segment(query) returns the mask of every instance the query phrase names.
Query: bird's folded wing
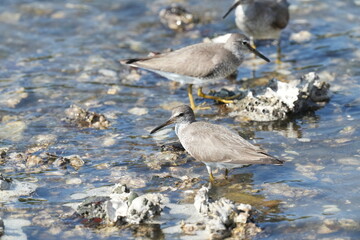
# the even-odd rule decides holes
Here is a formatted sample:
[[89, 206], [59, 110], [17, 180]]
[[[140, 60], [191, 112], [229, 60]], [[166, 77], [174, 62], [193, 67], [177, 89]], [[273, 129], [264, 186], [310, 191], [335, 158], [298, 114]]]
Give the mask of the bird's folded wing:
[[198, 127], [194, 124], [186, 129], [186, 137], [180, 137], [184, 140], [182, 143], [185, 149], [195, 158], [200, 161], [209, 162], [221, 161], [225, 163], [240, 164], [279, 164], [277, 159], [267, 154], [264, 150], [248, 142], [237, 134], [222, 126], [203, 122], [199, 122], [201, 126]]
[[140, 59], [129, 59], [121, 61], [121, 63], [131, 65], [131, 66], [143, 68], [149, 70], [153, 70], [179, 74], [193, 77], [204, 78], [207, 76], [211, 75], [213, 70], [217, 68], [218, 65], [222, 63], [223, 59], [219, 56], [224, 53], [222, 46], [222, 44], [208, 43], [202, 43], [193, 45], [171, 52], [155, 55], [156, 56]]

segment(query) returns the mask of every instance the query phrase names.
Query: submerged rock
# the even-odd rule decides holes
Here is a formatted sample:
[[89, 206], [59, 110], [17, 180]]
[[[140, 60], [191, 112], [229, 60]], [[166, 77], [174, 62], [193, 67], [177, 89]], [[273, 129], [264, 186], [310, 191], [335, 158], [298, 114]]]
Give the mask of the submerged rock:
[[161, 152], [166, 152], [181, 153], [185, 153], [185, 149], [184, 148], [181, 144], [180, 142], [172, 142], [174, 143], [169, 143], [161, 145]]
[[274, 184], [273, 184], [266, 183], [262, 184], [262, 187], [266, 193], [271, 193], [272, 195], [276, 195], [283, 196], [287, 198], [292, 198], [293, 200], [296, 199], [306, 198], [311, 199], [319, 195], [321, 191], [314, 189], [308, 189], [290, 186], [284, 183], [280, 183]]
[[203, 186], [198, 192], [195, 197], [194, 206], [203, 219], [202, 222], [188, 224], [183, 222], [180, 228], [188, 234], [195, 234], [194, 231], [206, 229], [210, 236], [210, 239], [222, 239], [227, 237], [231, 237], [237, 239], [248, 239], [254, 236], [262, 230], [251, 222], [251, 213], [252, 207], [248, 204], [241, 204], [237, 205], [233, 202], [225, 198], [222, 198], [216, 201], [213, 201], [209, 198], [208, 193], [209, 189]]
[[319, 234], [328, 234], [341, 231], [347, 232], [350, 231], [358, 231], [359, 227], [360, 229], [360, 224], [358, 221], [351, 219], [331, 219], [326, 218], [328, 219], [324, 219], [322, 225], [319, 226], [317, 232]]
[[0, 237], [4, 235], [5, 228], [3, 220], [0, 218]]
[[1, 123], [0, 121], [0, 139], [5, 139], [13, 141], [21, 141], [23, 138], [23, 134], [27, 127], [27, 125], [25, 121], [12, 121], [4, 122], [4, 117], [2, 120], [3, 122]]
[[66, 117], [64, 120], [71, 123], [75, 124], [79, 127], [84, 127], [101, 129], [105, 129], [109, 127], [110, 123], [103, 114], [100, 114], [93, 112], [85, 110], [76, 105], [72, 105], [71, 107], [65, 110]]
[[88, 198], [77, 207], [76, 213], [87, 220], [85, 221], [99, 224], [112, 225], [140, 224], [148, 221], [159, 215], [163, 208], [162, 206], [162, 202], [164, 198], [163, 195], [150, 193], [139, 196], [137, 193], [131, 191], [124, 185], [116, 185], [113, 190], [113, 191], [109, 196], [93, 197]]
[[0, 172], [0, 190], [9, 190], [10, 188], [10, 187], [12, 180], [13, 179], [9, 178], [4, 177]]
[[31, 168], [36, 167], [47, 168], [52, 164], [57, 167], [65, 169], [70, 165], [72, 167], [77, 170], [85, 164], [84, 160], [78, 155], [71, 155], [62, 157], [51, 153], [45, 152], [40, 152], [32, 153], [27, 151], [25, 152], [13, 152], [7, 155], [5, 155], [3, 161], [9, 162], [16, 166], [20, 168]]
[[3, 240], [25, 240], [29, 239], [29, 236], [27, 231], [25, 234], [25, 230], [24, 228], [31, 225], [33, 226], [31, 222], [24, 217], [22, 218], [19, 216], [20, 214], [15, 215], [14, 213], [15, 216], [11, 216], [3, 219], [4, 227], [5, 231], [3, 237], [0, 238]]
[[[272, 79], [267, 85], [236, 93], [240, 95], [240, 99], [235, 100], [234, 103], [228, 104], [228, 106], [231, 111], [229, 115], [237, 120], [258, 121], [272, 121], [285, 119], [289, 115], [304, 112], [311, 110], [315, 110], [325, 105], [330, 98], [329, 93], [329, 84], [321, 81], [316, 73], [312, 72], [304, 75], [298, 80], [287, 83], [281, 82], [276, 79]], [[215, 93], [216, 96], [220, 94], [224, 98], [224, 90], [219, 93]]]
[[0, 190], [0, 202], [7, 202], [16, 200], [17, 198], [21, 196], [25, 196], [29, 195], [35, 191], [37, 187], [37, 185], [33, 183], [25, 182], [20, 182], [16, 180], [12, 179], [8, 188], [9, 189]]
[[148, 155], [144, 156], [144, 161], [146, 165], [150, 168], [159, 170], [160, 169], [164, 166], [178, 166], [186, 163], [189, 159], [188, 155], [186, 153], [185, 155], [185, 150], [180, 143], [174, 142], [175, 143], [170, 143], [162, 145], [160, 148], [161, 148], [161, 152], [156, 153], [149, 156]]
[[29, 94], [27, 93], [25, 88], [23, 87], [16, 87], [12, 89], [6, 88], [2, 88], [0, 91], [0, 106], [15, 108], [22, 100], [27, 98]]
[[166, 166], [178, 166], [184, 164], [188, 161], [188, 157], [184, 154], [177, 153], [175, 152], [166, 151], [164, 152], [160, 152], [143, 157], [145, 158], [144, 164], [145, 163], [149, 168], [159, 170], [163, 167]]
[[84, 160], [78, 155], [72, 155], [64, 157], [59, 157], [55, 155], [46, 154], [50, 157], [56, 157], [56, 160], [52, 163], [56, 166], [64, 168], [68, 165], [72, 166], [75, 170], [77, 170], [85, 164]]
[[78, 207], [77, 209], [77, 213], [84, 218], [89, 220], [92, 219], [105, 219], [106, 215], [105, 208], [103, 207], [106, 202], [106, 201], [110, 200], [110, 197], [99, 196], [92, 196], [94, 197], [89, 197], [82, 202]]
[[166, 8], [161, 10], [159, 13], [160, 20], [162, 24], [172, 30], [179, 31], [184, 31], [192, 29], [197, 21], [197, 19], [189, 12], [183, 7], [177, 4], [172, 4], [172, 5]]
[[6, 159], [7, 153], [9, 150], [10, 149], [6, 147], [2, 147], [1, 149], [0, 147], [0, 163], [1, 163]]

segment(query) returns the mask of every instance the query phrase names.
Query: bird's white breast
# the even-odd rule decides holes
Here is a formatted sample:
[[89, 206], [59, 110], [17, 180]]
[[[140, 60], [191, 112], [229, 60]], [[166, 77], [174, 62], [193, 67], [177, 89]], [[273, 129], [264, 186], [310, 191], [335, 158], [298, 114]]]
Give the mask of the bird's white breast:
[[279, 39], [281, 30], [273, 28], [271, 24], [272, 20], [272, 17], [270, 17], [266, 14], [264, 15], [254, 16], [252, 9], [250, 9], [252, 6], [246, 4], [240, 5], [236, 8], [235, 12], [236, 18], [236, 24], [240, 30], [250, 37], [252, 37], [255, 39]]
[[[174, 73], [160, 71], [154, 70], [149, 69], [149, 70], [158, 74], [170, 80], [178, 82], [182, 84], [193, 84], [201, 86], [204, 85], [212, 83], [219, 80], [220, 79], [205, 79], [187, 76], [185, 75], [181, 75]], [[189, 64], [191, 64], [190, 62]]]

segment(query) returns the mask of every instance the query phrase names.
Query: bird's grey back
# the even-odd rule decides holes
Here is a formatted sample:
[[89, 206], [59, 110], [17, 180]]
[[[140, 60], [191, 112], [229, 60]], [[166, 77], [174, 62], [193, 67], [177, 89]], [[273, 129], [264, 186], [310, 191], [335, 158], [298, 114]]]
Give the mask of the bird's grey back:
[[222, 126], [204, 122], [193, 122], [177, 134], [183, 146], [193, 157], [199, 161], [208, 162], [219, 162], [235, 164], [281, 164], [281, 161], [269, 155], [262, 149], [248, 142], [237, 134]]
[[232, 52], [223, 48], [224, 44], [218, 43], [200, 43], [183, 48], [172, 52], [160, 54], [153, 57], [143, 59], [139, 59], [130, 63], [131, 66], [143, 68], [151, 71], [152, 70], [167, 72], [194, 77], [206, 79], [207, 78], [223, 78], [234, 72], [241, 63]]

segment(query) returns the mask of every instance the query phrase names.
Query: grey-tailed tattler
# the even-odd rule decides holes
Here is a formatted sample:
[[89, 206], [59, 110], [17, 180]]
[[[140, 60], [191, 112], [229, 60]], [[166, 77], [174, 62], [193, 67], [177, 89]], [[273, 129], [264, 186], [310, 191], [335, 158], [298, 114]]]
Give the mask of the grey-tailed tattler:
[[234, 132], [223, 126], [201, 121], [196, 121], [193, 109], [186, 105], [181, 105], [173, 109], [171, 117], [164, 123], [154, 129], [150, 133], [152, 134], [164, 127], [171, 124], [175, 123], [175, 131], [182, 145], [189, 154], [197, 160], [203, 162], [206, 166], [210, 177], [210, 181], [213, 182], [214, 178], [212, 172], [212, 168], [225, 168], [225, 176], [227, 175], [228, 169], [241, 167], [242, 165], [255, 164], [273, 164], [280, 165], [284, 162], [268, 154], [261, 148], [250, 143]]
[[158, 54], [150, 57], [129, 59], [119, 61], [124, 64], [154, 72], [168, 79], [188, 85], [188, 94], [191, 106], [194, 110], [196, 108], [192, 94], [192, 84], [199, 85], [198, 96], [213, 99], [221, 102], [228, 103], [231, 101], [213, 96], [205, 95], [202, 91], [202, 86], [224, 78], [235, 72], [244, 59], [245, 53], [251, 52], [270, 63], [270, 60], [250, 45], [249, 38], [242, 34], [233, 33], [225, 43], [200, 43], [192, 45], [170, 52]]

